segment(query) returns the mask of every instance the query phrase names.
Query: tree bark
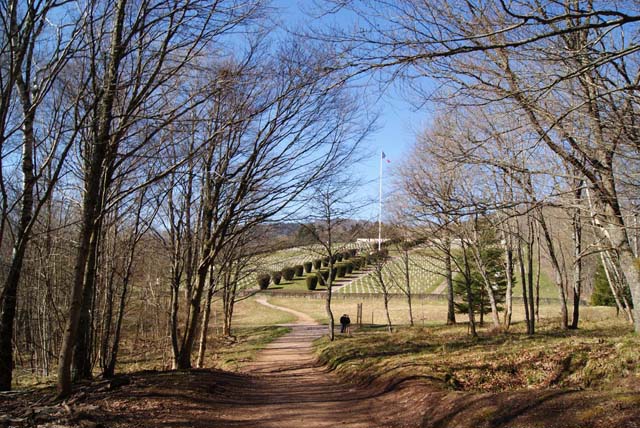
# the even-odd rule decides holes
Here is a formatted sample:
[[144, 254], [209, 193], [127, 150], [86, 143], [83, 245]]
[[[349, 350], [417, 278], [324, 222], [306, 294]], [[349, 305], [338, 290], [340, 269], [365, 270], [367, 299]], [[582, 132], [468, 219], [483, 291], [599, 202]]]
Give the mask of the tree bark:
[[468, 303], [468, 316], [470, 333], [474, 338], [477, 337], [476, 322], [475, 323], [474, 309], [473, 298], [471, 286], [471, 275], [469, 261], [467, 255], [467, 250], [464, 244], [464, 239], [462, 239], [461, 242], [462, 247], [463, 261], [465, 272], [464, 277]]
[[555, 281], [558, 292], [561, 305], [561, 329], [568, 329], [568, 313], [567, 302], [561, 265], [556, 254], [555, 245], [543, 214], [542, 210], [538, 210], [538, 221], [542, 229], [550, 260], [554, 270]]
[[405, 286], [405, 290], [407, 298], [410, 326], [414, 327], [414, 321], [412, 307], [412, 297], [410, 276], [409, 265], [409, 249], [404, 247], [403, 251], [404, 273]]
[[200, 336], [198, 353], [196, 366], [199, 368], [204, 368], [204, 358], [206, 353], [208, 328], [210, 317], [212, 300], [215, 290], [214, 268], [212, 266], [210, 270], [209, 285], [208, 284], [207, 294], [205, 298], [205, 305], [200, 332]]
[[[578, 329], [579, 319], [580, 303], [582, 283], [582, 227], [580, 213], [580, 208], [575, 208], [572, 220], [572, 233], [574, 248], [574, 259], [573, 282], [573, 306], [572, 319], [570, 329]], [[580, 194], [579, 191], [576, 191], [578, 198]]]
[[512, 320], [513, 304], [513, 277], [514, 273], [513, 264], [513, 251], [510, 233], [503, 233], [504, 245], [505, 247], [506, 263], [505, 269], [507, 277], [507, 286], [505, 296], [505, 302], [504, 325], [505, 329], [509, 329]]
[[[82, 297], [79, 320], [77, 330], [77, 338], [73, 349], [72, 378], [75, 381], [92, 378], [92, 371], [93, 365], [91, 359], [93, 345], [92, 336], [92, 303], [94, 299], [96, 274], [97, 263], [99, 256], [101, 228], [101, 221], [97, 217], [93, 224], [89, 246], [89, 252], [84, 270], [84, 275], [82, 289]], [[101, 211], [101, 203], [98, 201], [97, 214]]]
[[447, 325], [456, 324], [455, 312], [454, 297], [453, 276], [451, 254], [451, 243], [449, 238], [445, 238], [446, 240], [445, 244], [446, 246], [444, 258], [445, 270], [445, 278], [447, 286]]
[[63, 337], [58, 366], [58, 377], [57, 388], [59, 397], [67, 397], [71, 392], [71, 366], [73, 349], [77, 339], [78, 327], [81, 313], [84, 279], [93, 228], [98, 215], [97, 209], [100, 203], [99, 192], [103, 169], [103, 162], [107, 153], [113, 116], [113, 108], [116, 92], [119, 66], [124, 52], [122, 38], [127, 0], [118, 0], [116, 4], [116, 13], [112, 32], [108, 67], [104, 82], [104, 94], [99, 107], [98, 127], [85, 180], [85, 192], [83, 198], [83, 212], [78, 242], [78, 246], [74, 269], [74, 275], [69, 314]]

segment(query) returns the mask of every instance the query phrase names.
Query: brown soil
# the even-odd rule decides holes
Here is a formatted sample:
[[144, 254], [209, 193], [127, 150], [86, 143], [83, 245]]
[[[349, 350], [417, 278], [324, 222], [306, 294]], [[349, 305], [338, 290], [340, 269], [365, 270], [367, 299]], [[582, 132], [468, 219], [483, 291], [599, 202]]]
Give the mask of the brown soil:
[[[386, 394], [372, 388], [360, 388], [346, 383], [317, 363], [312, 353], [312, 341], [326, 332], [326, 327], [318, 325], [307, 315], [284, 308], [278, 308], [292, 313], [298, 317], [298, 323], [290, 325], [291, 332], [268, 345], [253, 362], [248, 364], [238, 373], [229, 373], [210, 370], [195, 370], [187, 372], [171, 372], [154, 376], [133, 376], [131, 384], [108, 396], [99, 404], [103, 411], [100, 418], [109, 427], [151, 427], [164, 426], [187, 427], [355, 427], [388, 427], [415, 426], [416, 419], [407, 425], [406, 416], [412, 414], [409, 401], [401, 397], [400, 389]], [[263, 300], [259, 300], [263, 305], [272, 306]]]
[[[290, 333], [273, 342], [239, 373], [205, 370], [140, 373], [129, 376], [130, 383], [113, 390], [94, 388], [75, 398], [73, 406], [89, 409], [84, 421], [74, 420], [80, 426], [96, 426], [95, 422], [108, 427], [349, 427], [500, 427], [505, 428], [526, 427], [561, 428], [569, 427], [640, 428], [640, 396], [637, 385], [622, 385], [619, 391], [577, 391], [557, 390], [492, 393], [474, 393], [447, 391], [422, 379], [405, 379], [393, 385], [355, 385], [342, 380], [317, 363], [312, 353], [312, 341], [327, 331], [306, 315], [289, 309], [279, 308], [295, 314], [298, 318]], [[10, 412], [10, 403], [0, 398], [0, 414]]]

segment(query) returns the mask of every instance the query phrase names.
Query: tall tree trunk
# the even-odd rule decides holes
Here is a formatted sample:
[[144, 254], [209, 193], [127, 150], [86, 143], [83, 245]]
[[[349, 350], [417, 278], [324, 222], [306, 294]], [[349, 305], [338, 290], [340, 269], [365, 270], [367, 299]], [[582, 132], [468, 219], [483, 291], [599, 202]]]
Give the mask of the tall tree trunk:
[[532, 334], [536, 333], [535, 332], [535, 327], [536, 323], [535, 314], [535, 307], [533, 283], [533, 251], [535, 229], [532, 222], [529, 227], [530, 232], [529, 239], [527, 243], [527, 273], [528, 295], [528, 299], [530, 318], [531, 328]]
[[561, 266], [557, 256], [554, 243], [544, 216], [542, 210], [538, 210], [538, 221], [542, 229], [549, 256], [554, 272], [555, 283], [558, 291], [561, 305], [561, 329], [568, 329], [568, 313], [567, 302], [564, 283]]
[[119, 301], [118, 315], [117, 315], [114, 334], [113, 341], [108, 362], [103, 372], [103, 377], [108, 378], [115, 376], [115, 367], [116, 367], [120, 341], [122, 324], [123, 322], [130, 275], [125, 275], [123, 282], [123, 286]]
[[572, 226], [574, 249], [574, 260], [573, 283], [573, 309], [571, 327], [573, 329], [577, 329], [579, 321], [579, 314], [581, 293], [582, 279], [582, 227], [580, 213], [580, 208], [575, 208], [572, 222]]
[[212, 300], [215, 290], [214, 266], [210, 267], [209, 283], [205, 300], [205, 305], [200, 333], [199, 347], [196, 366], [199, 368], [204, 368], [204, 358], [206, 353], [208, 328], [210, 317]]
[[[191, 356], [196, 338], [200, 317], [202, 296], [206, 285], [207, 273], [209, 268], [208, 264], [202, 263], [197, 270], [196, 286], [189, 302], [189, 313], [187, 323], [185, 326], [185, 334], [178, 358], [177, 365], [177, 369], [192, 369]], [[205, 260], [209, 259], [205, 257]]]
[[3, 289], [0, 323], [0, 391], [7, 391], [11, 389], [13, 364], [13, 342], [14, 320], [16, 314], [18, 285], [20, 281], [24, 257], [28, 241], [30, 223], [32, 218], [33, 196], [33, 187], [34, 183], [31, 166], [31, 149], [26, 147], [23, 151], [23, 194], [19, 225], [9, 270]]
[[388, 292], [389, 291], [385, 291], [384, 296], [384, 303], [385, 313], [387, 321], [387, 329], [389, 333], [392, 333], [393, 331], [392, 321], [391, 320], [389, 310], [389, 304], [390, 296]]
[[513, 304], [513, 250], [511, 242], [511, 234], [504, 236], [506, 261], [506, 267], [507, 283], [505, 297], [505, 302], [504, 325], [505, 329], [509, 329], [512, 320]]
[[[29, 238], [33, 212], [33, 195], [35, 183], [33, 172], [33, 152], [35, 145], [34, 127], [35, 115], [35, 110], [32, 105], [29, 85], [18, 71], [16, 75], [16, 83], [20, 97], [23, 113], [23, 121], [22, 158], [21, 167], [23, 176], [20, 215], [9, 271], [3, 286], [1, 301], [0, 330], [0, 391], [10, 390], [12, 382], [13, 360], [13, 339], [14, 321], [17, 304], [17, 292], [22, 270], [23, 262]], [[15, 25], [15, 6], [13, 4], [11, 21]]]
[[125, 12], [127, 0], [118, 0], [116, 4], [116, 11], [111, 40], [108, 66], [103, 87], [104, 91], [99, 108], [97, 134], [94, 140], [87, 173], [85, 179], [85, 190], [82, 207], [83, 211], [78, 242], [77, 254], [75, 259], [73, 286], [71, 292], [71, 301], [59, 359], [57, 388], [59, 397], [67, 397], [71, 392], [71, 366], [73, 349], [76, 342], [80, 317], [85, 273], [93, 229], [99, 213], [97, 209], [100, 203], [100, 187], [103, 170], [103, 162], [106, 156], [110, 139], [111, 124], [113, 119], [113, 109], [117, 86], [119, 65], [124, 54], [124, 48], [122, 40]]
[[473, 295], [471, 287], [471, 274], [469, 262], [467, 255], [467, 250], [464, 244], [464, 240], [461, 240], [462, 249], [463, 261], [465, 272], [464, 276], [465, 278], [465, 284], [468, 303], [468, 313], [469, 327], [470, 333], [474, 338], [477, 337], [477, 332], [475, 319], [474, 312], [474, 308]]
[[169, 325], [172, 354], [172, 368], [177, 370], [177, 362], [179, 358], [179, 331], [178, 326], [179, 296], [179, 289], [180, 279], [175, 272], [172, 276], [171, 292], [170, 315]]
[[333, 254], [329, 251], [329, 274], [327, 282], [327, 287], [325, 303], [325, 309], [329, 322], [329, 337], [330, 341], [333, 341], [335, 337], [334, 328], [334, 319], [331, 307], [332, 293], [333, 259]]
[[[83, 379], [91, 379], [93, 365], [91, 359], [93, 345], [92, 334], [92, 304], [94, 299], [97, 270], [97, 262], [99, 258], [101, 227], [101, 221], [98, 217], [94, 223], [89, 245], [89, 253], [84, 269], [84, 273], [82, 299], [77, 331], [77, 337], [73, 352], [72, 375], [72, 379], [75, 381]], [[100, 212], [102, 204], [100, 203], [95, 211]]]
[[409, 265], [409, 249], [405, 248], [403, 251], [404, 273], [405, 286], [405, 290], [407, 298], [410, 326], [414, 327], [414, 321], [412, 307], [412, 296], [410, 276]]
[[445, 252], [444, 269], [445, 267], [445, 278], [447, 286], [447, 325], [456, 324], [455, 311], [454, 298], [453, 275], [451, 253], [451, 243], [449, 238], [445, 238], [446, 242], [445, 243], [446, 247]]
[[520, 274], [520, 278], [522, 286], [523, 298], [523, 303], [525, 316], [525, 320], [527, 327], [527, 334], [532, 335], [535, 333], [534, 326], [531, 320], [533, 315], [530, 313], [528, 304], [527, 279], [525, 268], [524, 252], [522, 250], [522, 243], [518, 242], [517, 249], [518, 262]]

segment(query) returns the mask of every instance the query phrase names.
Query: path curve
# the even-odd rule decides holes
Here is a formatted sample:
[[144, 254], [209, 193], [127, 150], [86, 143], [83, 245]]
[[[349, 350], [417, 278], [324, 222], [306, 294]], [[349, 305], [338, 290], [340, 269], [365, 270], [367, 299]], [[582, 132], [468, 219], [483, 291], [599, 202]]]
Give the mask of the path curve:
[[[256, 299], [256, 302], [264, 306], [274, 309], [282, 311], [295, 315], [298, 319], [294, 325], [299, 324], [317, 325], [318, 324], [312, 317], [305, 313], [301, 312], [288, 308], [275, 305], [268, 302], [266, 297], [262, 296], [258, 296]], [[288, 324], [280, 324], [283, 325], [290, 325]]]
[[[319, 324], [307, 314], [291, 309], [271, 304], [261, 295], [256, 300], [259, 304], [295, 315], [298, 320], [292, 324], [283, 324], [291, 327], [291, 332], [270, 343], [258, 355], [255, 360], [244, 367], [242, 371], [252, 376], [255, 383], [251, 394], [254, 407], [263, 407], [269, 413], [275, 415], [273, 419], [260, 421], [256, 426], [285, 428], [292, 427], [342, 427], [365, 428], [398, 426], [392, 422], [398, 419], [392, 414], [401, 410], [401, 405], [391, 411], [386, 411], [380, 416], [380, 409], [389, 408], [389, 403], [383, 404], [381, 393], [345, 383], [319, 363], [313, 353], [313, 341], [326, 333], [328, 327]], [[242, 426], [254, 426], [249, 424]]]
[[[313, 341], [327, 332], [327, 327], [319, 324], [308, 315], [295, 310], [274, 305], [266, 301], [265, 296], [256, 296], [260, 304], [295, 315], [296, 323], [288, 324], [290, 332], [272, 342], [259, 352], [255, 360], [241, 367], [239, 372], [228, 372], [210, 369], [162, 372], [147, 375], [143, 373], [131, 376], [131, 383], [114, 392], [105, 393], [104, 399], [97, 395], [93, 398], [99, 405], [99, 420], [111, 428], [154, 428], [158, 427], [221, 428], [334, 428], [338, 427], [361, 428], [391, 428], [420, 426], [424, 413], [416, 403], [416, 391], [401, 384], [388, 393], [382, 388], [363, 388], [345, 382], [318, 362], [313, 352]], [[350, 340], [339, 336], [337, 340]]]

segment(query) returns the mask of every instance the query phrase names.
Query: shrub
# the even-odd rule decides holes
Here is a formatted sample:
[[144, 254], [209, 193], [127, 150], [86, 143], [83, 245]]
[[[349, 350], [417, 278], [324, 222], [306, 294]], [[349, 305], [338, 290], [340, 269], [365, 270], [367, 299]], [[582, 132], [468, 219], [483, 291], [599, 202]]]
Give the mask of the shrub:
[[318, 282], [318, 278], [317, 274], [307, 274], [305, 278], [307, 290], [315, 290], [317, 286]]
[[284, 269], [283, 267], [282, 274], [283, 278], [287, 281], [291, 281], [294, 277], [296, 272], [295, 268], [291, 267], [285, 267]]
[[341, 262], [343, 259], [343, 254], [341, 253], [339, 253], [335, 255], [335, 259], [339, 262]]
[[270, 281], [270, 275], [266, 273], [262, 273], [257, 276], [257, 280], [259, 287], [261, 290], [265, 290], [268, 288]]
[[312, 262], [307, 261], [309, 262], [303, 262], [304, 269], [306, 273], [310, 273], [312, 270]]
[[[323, 285], [326, 285], [327, 282], [329, 277], [329, 271], [325, 269], [321, 269], [321, 270], [316, 271], [316, 275], [318, 278], [319, 283]], [[323, 279], [321, 280], [320, 281], [320, 276]]]
[[378, 253], [379, 257], [384, 258], [388, 257], [389, 253], [389, 250], [386, 248], [382, 248]]
[[349, 274], [353, 273], [354, 267], [354, 266], [353, 262], [349, 261], [350, 262], [346, 262], [345, 264], [347, 272], [347, 274]]
[[334, 266], [331, 272], [331, 280], [334, 281], [335, 281], [337, 274], [337, 270], [335, 266]]
[[342, 253], [344, 261], [345, 260], [349, 260], [351, 257], [351, 253], [350, 255], [349, 251], [346, 251]]
[[304, 269], [303, 265], [296, 265], [293, 267], [295, 270], [295, 276], [301, 277], [302, 275], [303, 277]]
[[334, 266], [334, 271], [336, 272], [336, 276], [339, 278], [344, 278], [342, 277], [346, 276], [346, 267], [344, 264], [340, 263]]
[[272, 271], [270, 275], [272, 281], [275, 285], [279, 285], [281, 281], [282, 275], [283, 274], [279, 271]]
[[324, 257], [322, 260], [322, 265], [323, 267], [327, 267], [329, 264], [329, 259], [330, 261], [329, 257]]
[[358, 270], [360, 267], [360, 261], [358, 257], [354, 257], [349, 260], [349, 264], [350, 262], [352, 266], [352, 270]]
[[349, 252], [351, 256], [351, 257], [355, 257], [357, 253], [357, 249], [350, 249]]
[[320, 259], [314, 259], [313, 262], [313, 267], [315, 270], [319, 270], [321, 268], [322, 264], [322, 260]]

